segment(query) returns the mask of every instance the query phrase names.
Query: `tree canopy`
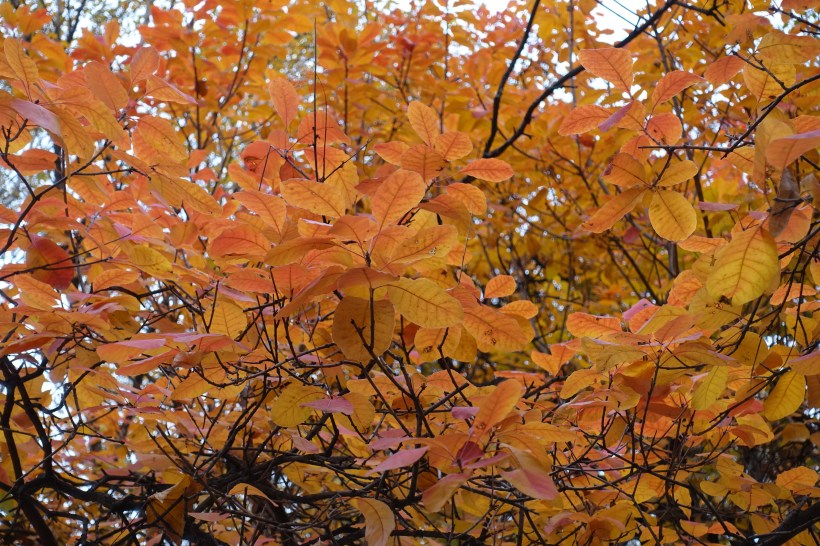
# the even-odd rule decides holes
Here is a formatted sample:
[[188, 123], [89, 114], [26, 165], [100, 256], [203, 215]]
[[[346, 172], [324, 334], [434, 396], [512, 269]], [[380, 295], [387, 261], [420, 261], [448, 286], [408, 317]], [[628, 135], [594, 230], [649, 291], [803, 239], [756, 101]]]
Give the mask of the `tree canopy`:
[[820, 26], [816, 4], [808, 0], [650, 0], [633, 26], [618, 35], [599, 23], [609, 0], [515, 0], [499, 12], [467, 0], [416, 0], [401, 4], [347, 0], [186, 0], [175, 3], [16, 1], [0, 3], [0, 249], [0, 543], [27, 545], [391, 545], [817, 544], [820, 425], [820, 213]]

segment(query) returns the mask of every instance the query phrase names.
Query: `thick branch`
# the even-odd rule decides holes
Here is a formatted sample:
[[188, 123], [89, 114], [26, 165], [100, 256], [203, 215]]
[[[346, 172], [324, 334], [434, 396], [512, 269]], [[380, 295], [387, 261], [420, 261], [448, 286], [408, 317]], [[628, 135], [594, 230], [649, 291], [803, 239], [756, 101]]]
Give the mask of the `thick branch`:
[[787, 542], [795, 536], [804, 531], [820, 523], [820, 503], [816, 502], [804, 510], [795, 510], [775, 529], [769, 533], [753, 536], [746, 540], [745, 546], [778, 546]]

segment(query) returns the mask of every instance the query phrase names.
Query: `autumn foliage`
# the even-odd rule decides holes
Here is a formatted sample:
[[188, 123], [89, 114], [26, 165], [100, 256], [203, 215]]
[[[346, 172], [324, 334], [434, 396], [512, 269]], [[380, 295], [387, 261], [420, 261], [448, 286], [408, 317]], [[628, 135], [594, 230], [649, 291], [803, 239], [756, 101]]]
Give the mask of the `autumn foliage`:
[[3, 2], [0, 62], [0, 249], [0, 542], [7, 544], [456, 545], [511, 544], [817, 544], [820, 445], [820, 213], [820, 45], [816, 6], [806, 0], [653, 1], [627, 32], [614, 36], [600, 26], [593, 0], [516, 1], [499, 13], [461, 1], [418, 0], [405, 9], [345, 0], [188, 0], [142, 8], [120, 6], [119, 17], [97, 21], [94, 9], [115, 9], [109, 1], [67, 10]]

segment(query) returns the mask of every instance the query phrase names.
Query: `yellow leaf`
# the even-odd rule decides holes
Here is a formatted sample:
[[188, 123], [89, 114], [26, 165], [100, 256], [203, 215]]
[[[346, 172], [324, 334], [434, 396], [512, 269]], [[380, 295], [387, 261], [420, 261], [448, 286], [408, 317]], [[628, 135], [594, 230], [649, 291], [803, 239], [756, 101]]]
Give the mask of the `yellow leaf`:
[[699, 170], [696, 164], [692, 161], [687, 159], [682, 161], [673, 163], [663, 171], [657, 183], [661, 187], [670, 187], [679, 184], [688, 180], [695, 176]]
[[304, 407], [302, 404], [316, 400], [326, 398], [326, 394], [324, 390], [316, 386], [306, 385], [299, 383], [291, 383], [277, 396], [271, 405], [271, 418], [275, 424], [285, 428], [298, 426], [308, 419], [312, 414], [314, 410], [308, 407]]
[[560, 135], [566, 136], [584, 133], [596, 128], [603, 122], [607, 120], [613, 113], [601, 106], [589, 104], [580, 106], [570, 111], [564, 118], [558, 131]]
[[463, 168], [459, 174], [467, 175], [482, 180], [490, 182], [500, 182], [510, 178], [515, 174], [512, 168], [507, 162], [502, 160], [489, 158], [491, 159], [478, 159], [473, 161]]
[[629, 52], [625, 49], [613, 48], [586, 49], [578, 52], [580, 62], [588, 72], [609, 82], [617, 88], [629, 92], [633, 81], [633, 61]]
[[281, 184], [282, 194], [288, 204], [304, 209], [319, 215], [337, 218], [343, 216], [345, 212], [345, 202], [344, 197], [336, 187], [327, 184], [306, 180], [290, 180]]
[[787, 34], [778, 30], [765, 34], [757, 46], [758, 54], [767, 62], [767, 66], [781, 64], [801, 64], [816, 57], [820, 52], [816, 38], [808, 36], [800, 36]]
[[353, 505], [362, 513], [365, 519], [365, 540], [368, 546], [386, 546], [395, 527], [395, 520], [392, 510], [384, 503], [375, 499], [365, 498], [356, 498], [352, 500]]
[[593, 233], [601, 233], [609, 229], [619, 220], [634, 209], [640, 201], [644, 193], [644, 188], [630, 188], [619, 194], [612, 197], [597, 210], [588, 221], [581, 225], [582, 228]]
[[165, 278], [172, 270], [172, 266], [168, 259], [160, 252], [146, 245], [136, 245], [123, 248], [129, 259], [131, 264], [153, 277]]
[[516, 288], [516, 283], [514, 277], [507, 275], [499, 275], [489, 280], [484, 291], [484, 298], [487, 299], [505, 297], [514, 293]]
[[333, 321], [332, 333], [334, 342], [338, 345], [347, 358], [353, 360], [368, 361], [374, 356], [381, 356], [391, 344], [395, 323], [395, 311], [390, 301], [383, 300], [377, 301], [367, 300], [348, 296], [343, 299], [336, 308]]
[[479, 410], [475, 417], [473, 424], [473, 430], [477, 432], [479, 437], [490, 430], [494, 426], [506, 418], [509, 413], [515, 408], [523, 393], [521, 384], [513, 380], [505, 380], [495, 387], [492, 393], [478, 404]]
[[208, 332], [223, 334], [233, 339], [240, 335], [245, 329], [247, 325], [247, 318], [244, 311], [239, 305], [221, 295], [217, 295], [216, 304], [206, 308], [204, 314], [204, 319], [208, 327]]
[[767, 71], [761, 70], [752, 65], [747, 64], [743, 70], [744, 83], [758, 103], [758, 107], [763, 107], [783, 92], [781, 85], [791, 86], [795, 83], [796, 77], [795, 65], [789, 64], [781, 64], [770, 66]]
[[741, 305], [762, 295], [780, 273], [780, 268], [777, 249], [774, 241], [768, 233], [758, 226], [741, 232], [734, 237], [731, 241], [716, 252], [716, 261], [706, 284], [709, 294], [714, 298], [725, 296], [731, 298], [732, 305]]
[[464, 316], [462, 307], [458, 300], [449, 295], [437, 284], [433, 281], [428, 279], [411, 279], [403, 278], [387, 286], [387, 291], [391, 300], [398, 310], [405, 318], [422, 327], [431, 328], [445, 328], [457, 324]]
[[771, 421], [777, 420], [787, 417], [799, 409], [806, 395], [806, 381], [805, 376], [795, 371], [786, 371], [779, 379], [767, 398], [764, 402], [764, 416]]
[[436, 138], [441, 133], [439, 129], [440, 125], [439, 117], [433, 109], [418, 101], [409, 103], [408, 110], [408, 118], [411, 126], [419, 137], [429, 146], [433, 146]]
[[696, 410], [704, 410], [709, 408], [724, 392], [728, 378], [728, 366], [714, 366], [707, 374], [705, 378], [699, 383], [693, 394], [692, 401], [692, 407]]
[[695, 230], [697, 226], [697, 214], [692, 206], [686, 198], [678, 192], [665, 190], [654, 192], [649, 210], [649, 217], [653, 227], [660, 236], [671, 241], [679, 241], [688, 238]]
[[404, 170], [398, 170], [386, 178], [380, 185], [372, 199], [372, 211], [380, 230], [386, 225], [397, 223], [411, 209], [419, 204], [426, 192], [427, 187], [420, 175], [415, 172]]

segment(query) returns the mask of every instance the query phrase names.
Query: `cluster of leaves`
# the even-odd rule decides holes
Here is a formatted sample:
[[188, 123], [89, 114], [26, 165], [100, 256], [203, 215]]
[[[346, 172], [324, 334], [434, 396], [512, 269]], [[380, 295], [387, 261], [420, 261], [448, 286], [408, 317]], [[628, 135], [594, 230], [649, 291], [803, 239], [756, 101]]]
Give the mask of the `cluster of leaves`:
[[205, 0], [152, 6], [136, 46], [115, 20], [78, 35], [83, 13], [2, 3], [3, 53], [0, 57], [0, 155], [5, 203], [0, 208], [0, 539], [19, 544], [416, 544], [618, 544], [775, 544], [816, 542], [820, 385], [818, 163], [820, 70], [817, 16], [807, 0], [787, 0], [776, 6], [729, 0], [696, 6], [670, 0], [646, 8], [634, 30], [618, 43], [597, 27], [592, 1], [514, 3], [502, 12], [429, 0], [402, 12], [349, 2]]

